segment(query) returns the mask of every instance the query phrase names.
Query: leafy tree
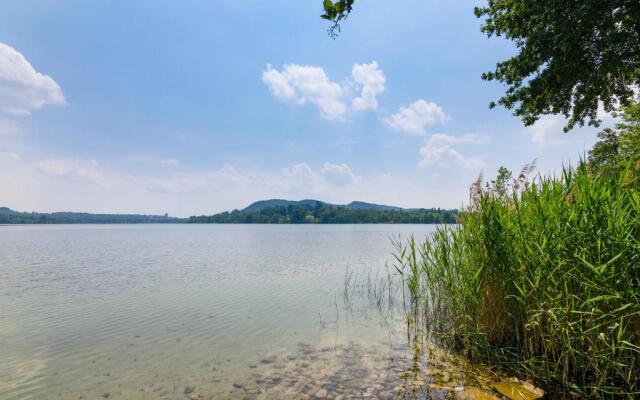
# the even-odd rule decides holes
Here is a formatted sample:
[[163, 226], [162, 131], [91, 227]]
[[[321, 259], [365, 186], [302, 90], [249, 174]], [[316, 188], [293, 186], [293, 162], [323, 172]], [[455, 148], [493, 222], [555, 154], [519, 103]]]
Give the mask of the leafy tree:
[[[613, 168], [625, 168], [629, 163], [636, 164], [640, 163], [640, 103], [633, 103], [623, 108], [622, 115], [622, 122], [616, 124], [614, 129], [609, 128], [605, 129], [598, 134], [599, 140], [589, 153], [589, 157], [588, 161], [591, 168], [598, 173]], [[637, 164], [636, 169], [640, 168]]]
[[597, 111], [601, 102], [606, 111], [612, 111], [618, 102], [624, 103], [633, 97], [632, 86], [640, 83], [640, 2], [636, 0], [581, 0], [577, 1], [545, 0], [489, 0], [486, 7], [477, 7], [474, 12], [479, 18], [486, 17], [481, 30], [489, 36], [504, 36], [514, 42], [518, 49], [518, 55], [498, 63], [494, 71], [483, 74], [483, 79], [500, 81], [508, 86], [506, 94], [497, 101], [522, 118], [525, 125], [531, 125], [543, 114], [562, 114], [569, 119], [566, 130], [573, 128], [576, 124], [583, 125], [586, 119], [590, 125], [598, 125]]
[[[484, 18], [481, 30], [489, 36], [502, 36], [514, 42], [518, 51], [515, 56], [497, 63], [495, 70], [483, 74], [482, 79], [499, 81], [507, 85], [506, 93], [489, 107], [494, 108], [497, 103], [511, 110], [524, 121], [524, 125], [531, 125], [543, 114], [563, 114], [568, 120], [565, 132], [571, 129], [577, 124], [598, 126], [600, 122], [597, 115], [600, 104], [607, 111], [612, 111], [619, 104], [624, 105], [634, 97], [632, 87], [640, 84], [640, 0], [488, 0], [486, 7], [476, 7], [474, 11], [477, 18]], [[323, 18], [331, 20], [334, 24], [330, 29], [330, 34], [335, 35], [340, 23], [352, 11], [353, 1], [341, 0], [335, 2], [325, 0]]]

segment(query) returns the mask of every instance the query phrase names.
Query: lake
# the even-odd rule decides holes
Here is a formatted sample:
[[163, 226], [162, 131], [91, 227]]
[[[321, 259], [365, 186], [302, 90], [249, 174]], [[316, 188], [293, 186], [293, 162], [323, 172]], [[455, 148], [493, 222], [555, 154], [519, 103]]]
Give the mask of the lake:
[[[392, 251], [391, 237], [414, 235], [421, 239], [435, 228], [431, 225], [39, 225], [31, 226], [0, 226], [0, 399], [71, 399], [370, 398], [396, 398], [398, 391], [408, 391], [407, 375], [413, 373], [414, 398], [448, 398], [447, 381], [470, 386], [473, 379], [484, 379], [482, 373], [458, 374], [451, 367], [465, 362], [431, 347], [429, 360], [408, 345], [401, 318], [383, 316], [372, 307], [345, 305], [345, 278], [348, 271], [363, 280], [383, 276]], [[423, 378], [416, 371], [436, 362], [447, 368]]]

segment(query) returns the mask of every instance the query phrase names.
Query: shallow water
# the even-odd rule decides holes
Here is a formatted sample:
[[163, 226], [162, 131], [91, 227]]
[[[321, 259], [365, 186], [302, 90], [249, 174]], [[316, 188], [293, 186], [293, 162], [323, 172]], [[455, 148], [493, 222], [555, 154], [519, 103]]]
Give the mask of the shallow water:
[[424, 343], [417, 347], [408, 339], [398, 318], [384, 317], [366, 307], [346, 309], [343, 297], [345, 270], [356, 271], [361, 277], [384, 273], [392, 248], [390, 237], [395, 235], [423, 237], [435, 227], [427, 225], [62, 225], [54, 226], [0, 226], [0, 399], [81, 399], [336, 398], [463, 398], [465, 387], [489, 385], [493, 375]]

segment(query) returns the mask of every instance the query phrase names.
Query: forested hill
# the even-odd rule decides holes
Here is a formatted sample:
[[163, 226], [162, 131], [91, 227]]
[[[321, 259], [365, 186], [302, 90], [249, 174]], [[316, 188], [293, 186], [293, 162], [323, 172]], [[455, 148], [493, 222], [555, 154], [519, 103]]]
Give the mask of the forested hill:
[[251, 205], [247, 209], [221, 213], [209, 216], [194, 216], [189, 218], [189, 223], [258, 223], [291, 224], [315, 223], [324, 224], [359, 223], [452, 223], [457, 223], [458, 215], [458, 210], [424, 209], [415, 209], [407, 210], [398, 208], [386, 209], [372, 209], [333, 205], [316, 201], [309, 203], [302, 201], [264, 207], [259, 207], [257, 211], [252, 211]]
[[187, 220], [168, 216], [128, 214], [98, 214], [71, 212], [55, 212], [51, 213], [21, 212], [15, 211], [6, 207], [0, 207], [0, 224], [105, 224], [130, 223], [174, 223], [187, 222]]
[[377, 210], [375, 211], [397, 211], [404, 210], [400, 207], [390, 206], [364, 202], [360, 201], [353, 201], [350, 203], [344, 205], [327, 203], [318, 200], [308, 199], [297, 201], [278, 199], [271, 199], [267, 200], [262, 200], [253, 203], [241, 211], [256, 212], [268, 208], [280, 206], [287, 206], [291, 205], [296, 206], [309, 206], [314, 207], [318, 204], [324, 207], [338, 207], [350, 209]]

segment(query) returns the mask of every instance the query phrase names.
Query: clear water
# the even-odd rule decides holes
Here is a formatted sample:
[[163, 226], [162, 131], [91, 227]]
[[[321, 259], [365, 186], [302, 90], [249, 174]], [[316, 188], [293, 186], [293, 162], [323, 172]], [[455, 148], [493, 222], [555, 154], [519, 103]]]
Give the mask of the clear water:
[[[422, 238], [435, 228], [427, 225], [59, 225], [55, 226], [0, 226], [0, 399], [84, 399], [337, 398], [395, 398], [398, 392], [406, 389], [408, 372], [415, 370], [416, 352], [407, 347], [404, 334], [370, 312], [346, 312], [342, 295], [347, 267], [364, 275], [383, 272], [392, 250], [390, 236], [413, 234]], [[423, 398], [448, 397], [447, 391], [439, 391], [436, 374], [411, 378]], [[455, 359], [432, 356], [429, 362], [442, 362], [450, 369]], [[469, 378], [453, 376], [467, 385]]]

